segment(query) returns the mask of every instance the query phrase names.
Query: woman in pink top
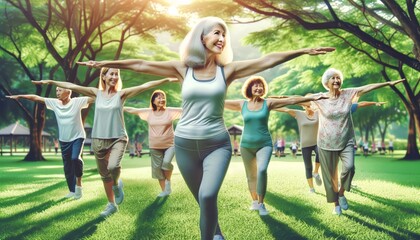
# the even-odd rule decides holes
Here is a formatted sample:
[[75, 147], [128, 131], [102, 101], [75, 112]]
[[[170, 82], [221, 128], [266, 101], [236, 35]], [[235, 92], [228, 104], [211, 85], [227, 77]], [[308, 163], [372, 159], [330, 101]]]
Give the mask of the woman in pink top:
[[[386, 86], [392, 86], [405, 80], [404, 79], [390, 82], [371, 84], [355, 88], [342, 89], [343, 75], [340, 71], [332, 68], [325, 71], [322, 77], [322, 84], [328, 91], [329, 99], [323, 99], [313, 102], [319, 108], [319, 126], [317, 138], [318, 150], [321, 166], [322, 176], [326, 192], [327, 202], [334, 203], [333, 214], [341, 215], [342, 211], [348, 209], [347, 199], [344, 195], [345, 190], [350, 192], [351, 182], [355, 172], [354, 163], [354, 145], [355, 143], [353, 125], [351, 117], [352, 100], [361, 96], [375, 89]], [[338, 188], [338, 160], [340, 157], [342, 161], [341, 182], [340, 190]]]
[[171, 182], [170, 182], [173, 169], [172, 160], [175, 154], [174, 145], [174, 140], [173, 121], [180, 118], [182, 112], [182, 108], [166, 108], [166, 94], [161, 90], [157, 90], [152, 93], [150, 101], [150, 108], [140, 108], [124, 107], [124, 111], [132, 114], [136, 114], [143, 120], [148, 121], [149, 131], [149, 142], [151, 157], [152, 177], [158, 180], [162, 191], [158, 195], [158, 197], [164, 197], [168, 195], [172, 192], [171, 187]]

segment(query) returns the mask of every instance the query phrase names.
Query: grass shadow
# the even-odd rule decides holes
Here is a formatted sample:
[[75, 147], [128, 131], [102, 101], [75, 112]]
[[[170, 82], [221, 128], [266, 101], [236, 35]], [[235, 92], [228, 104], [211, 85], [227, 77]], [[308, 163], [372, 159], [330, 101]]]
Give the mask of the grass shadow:
[[98, 217], [86, 223], [82, 226], [74, 230], [69, 232], [60, 239], [64, 240], [83, 239], [84, 239], [91, 236], [95, 233], [97, 229], [99, 224], [104, 221], [105, 221], [105, 218], [98, 216]]
[[[278, 210], [282, 212], [286, 215], [293, 216], [297, 219], [301, 220], [310, 226], [316, 227], [324, 232], [324, 236], [335, 239], [341, 236], [329, 230], [330, 227], [321, 223], [314, 215], [320, 214], [318, 209], [309, 205], [305, 202], [297, 198], [288, 198], [268, 192], [266, 193], [265, 201]], [[291, 236], [293, 236], [293, 232], [288, 233], [288, 232], [282, 233], [285, 237]], [[305, 237], [300, 236], [301, 239]], [[270, 226], [270, 228], [276, 226]]]
[[34, 198], [38, 199], [43, 199], [41, 195], [49, 193], [61, 187], [65, 184], [62, 182], [58, 182], [56, 183], [43, 188], [41, 188], [33, 192], [26, 194], [23, 198], [22, 196], [10, 197], [9, 199], [2, 202], [2, 207], [7, 207], [18, 204], [21, 204], [25, 202], [30, 202], [35, 200]]
[[261, 216], [262, 221], [267, 225], [270, 232], [274, 239], [296, 239], [294, 240], [303, 239], [307, 239], [295, 231], [285, 224], [282, 223], [276, 219], [275, 219], [269, 215], [265, 216]]
[[159, 231], [161, 229], [156, 222], [155, 219], [162, 216], [164, 214], [160, 212], [161, 208], [167, 200], [169, 196], [164, 197], [158, 197], [148, 206], [139, 214], [136, 225], [137, 227], [136, 231], [133, 237], [135, 239], [155, 239], [155, 230]]

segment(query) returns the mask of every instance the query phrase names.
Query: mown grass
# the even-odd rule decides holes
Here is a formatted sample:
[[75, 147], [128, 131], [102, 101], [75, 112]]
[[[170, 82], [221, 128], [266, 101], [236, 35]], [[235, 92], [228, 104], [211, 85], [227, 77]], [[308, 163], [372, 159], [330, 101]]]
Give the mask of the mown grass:
[[[397, 160], [402, 157], [403, 152], [390, 156], [377, 155], [366, 157], [356, 156], [356, 174], [354, 181], [356, 188], [346, 194], [351, 208], [340, 217], [331, 215], [332, 204], [327, 204], [323, 187], [316, 187], [317, 193], [312, 195], [308, 193], [301, 157], [272, 158], [269, 168], [269, 178], [266, 202], [270, 215], [261, 218], [257, 212], [249, 212], [250, 199], [246, 184], [245, 174], [240, 157], [234, 157], [219, 195], [219, 220], [226, 239], [420, 239], [420, 161], [413, 162]], [[0, 239], [189, 239], [199, 239], [198, 214], [200, 209], [190, 193], [176, 167], [172, 180], [173, 192], [168, 198], [156, 198], [159, 188], [156, 180], [151, 179], [150, 160], [147, 156], [132, 159], [127, 156], [123, 161], [123, 170], [122, 177], [124, 181], [126, 197], [119, 212], [106, 219], [99, 218], [98, 214], [104, 208], [106, 201], [101, 181], [96, 171], [93, 156], [85, 156], [84, 197], [79, 200], [67, 200], [62, 198], [67, 192], [62, 169], [62, 163], [59, 156], [47, 155], [48, 162], [21, 162], [22, 157], [0, 157]]]

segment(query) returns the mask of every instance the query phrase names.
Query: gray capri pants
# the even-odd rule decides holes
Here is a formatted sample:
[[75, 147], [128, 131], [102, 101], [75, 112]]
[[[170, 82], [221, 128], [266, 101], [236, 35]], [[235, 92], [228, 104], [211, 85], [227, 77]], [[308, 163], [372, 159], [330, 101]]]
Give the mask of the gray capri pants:
[[339, 151], [330, 151], [318, 148], [321, 166], [322, 176], [326, 192], [327, 202], [338, 202], [338, 163], [340, 157], [342, 161], [342, 167], [340, 179], [341, 179], [341, 186], [343, 186], [346, 191], [350, 191], [351, 185], [352, 180], [355, 173], [354, 160], [354, 141], [355, 140], [351, 139], [343, 150]]
[[121, 162], [125, 152], [128, 142], [128, 138], [108, 139], [104, 139], [92, 138], [92, 147], [96, 160], [98, 171], [103, 181], [106, 182], [114, 181], [114, 184], [117, 185], [117, 181], [119, 178], [121, 171]]
[[173, 164], [171, 163], [175, 154], [175, 150], [174, 146], [172, 146], [166, 149], [150, 149], [151, 158], [152, 174], [152, 178], [163, 180], [161, 179], [165, 179], [165, 177], [162, 172], [162, 170], [166, 170], [169, 171], [173, 170]]
[[312, 160], [312, 151], [316, 152], [315, 153], [315, 162], [317, 163], [321, 162], [319, 161], [319, 157], [317, 145], [313, 145], [315, 146], [311, 146], [302, 148], [302, 154], [304, 162], [305, 168], [306, 179], [308, 179], [312, 178], [313, 167]]
[[232, 154], [232, 149], [229, 135], [227, 131], [208, 139], [201, 139], [199, 140], [187, 139], [175, 136], [175, 150], [177, 165], [187, 185], [198, 203], [200, 207], [200, 221], [201, 239], [213, 239], [215, 233], [220, 233], [218, 221], [217, 196], [229, 166]]

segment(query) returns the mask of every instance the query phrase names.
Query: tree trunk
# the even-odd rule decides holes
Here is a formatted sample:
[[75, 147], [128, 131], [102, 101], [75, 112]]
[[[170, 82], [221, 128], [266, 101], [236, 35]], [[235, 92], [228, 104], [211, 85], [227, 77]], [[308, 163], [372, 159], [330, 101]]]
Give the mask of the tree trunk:
[[420, 156], [418, 147], [416, 143], [417, 138], [416, 133], [416, 121], [415, 119], [417, 118], [413, 113], [412, 111], [409, 111], [410, 118], [409, 119], [409, 128], [407, 144], [407, 149], [406, 154], [403, 159], [406, 160], [419, 160]]
[[45, 159], [42, 154], [42, 132], [44, 127], [45, 119], [45, 105], [43, 104], [38, 104], [38, 102], [34, 108], [34, 112], [33, 114], [34, 118], [27, 120], [29, 126], [30, 132], [29, 151], [27, 155], [25, 156], [24, 161], [41, 161], [45, 160]]

